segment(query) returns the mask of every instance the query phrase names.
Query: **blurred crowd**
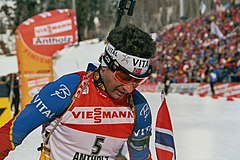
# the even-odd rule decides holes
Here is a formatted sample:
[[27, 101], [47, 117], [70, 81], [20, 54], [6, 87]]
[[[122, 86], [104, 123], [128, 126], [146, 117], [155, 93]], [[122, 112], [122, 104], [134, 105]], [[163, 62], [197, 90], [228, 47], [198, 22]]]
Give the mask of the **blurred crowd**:
[[158, 34], [157, 41], [157, 55], [153, 62], [155, 72], [149, 82], [163, 82], [170, 78], [171, 83], [184, 83], [205, 82], [209, 82], [210, 78], [209, 76], [212, 71], [217, 75], [217, 82], [240, 82], [240, 29], [239, 25], [240, 21], [240, 8], [239, 4], [234, 6], [231, 6], [220, 12], [216, 11], [209, 15], [194, 19], [178, 24], [161, 34]]

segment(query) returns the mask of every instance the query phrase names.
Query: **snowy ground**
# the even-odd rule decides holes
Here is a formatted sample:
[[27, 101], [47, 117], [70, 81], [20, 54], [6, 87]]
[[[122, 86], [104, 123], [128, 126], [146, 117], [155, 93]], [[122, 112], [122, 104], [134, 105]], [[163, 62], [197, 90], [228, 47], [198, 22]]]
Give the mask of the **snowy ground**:
[[5, 76], [10, 73], [16, 73], [18, 72], [18, 68], [17, 57], [15, 56], [6, 56], [0, 55], [0, 76]]
[[[208, 97], [204, 97], [174, 94], [167, 95], [167, 101], [172, 120], [174, 130], [174, 134], [178, 160], [239, 160], [240, 158], [240, 117], [240, 99], [233, 101], [226, 101], [226, 98], [214, 99]], [[39, 156], [39, 152], [36, 149], [41, 142], [40, 129], [37, 129], [26, 138], [21, 146], [17, 147], [15, 151], [10, 153], [9, 157], [5, 160], [37, 160]], [[155, 116], [159, 107], [161, 102], [160, 98], [160, 94], [154, 93], [144, 93], [152, 108], [153, 120], [155, 125]], [[153, 159], [155, 160], [154, 140], [151, 140], [151, 147], [153, 154]]]

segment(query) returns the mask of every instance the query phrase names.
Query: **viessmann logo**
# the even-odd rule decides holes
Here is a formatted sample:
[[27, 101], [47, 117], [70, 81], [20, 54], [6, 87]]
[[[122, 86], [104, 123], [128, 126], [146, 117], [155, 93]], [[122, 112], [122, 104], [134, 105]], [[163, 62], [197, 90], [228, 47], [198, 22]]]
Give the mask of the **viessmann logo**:
[[129, 108], [125, 107], [120, 107], [116, 108], [110, 107], [78, 107], [80, 108], [75, 108], [74, 110], [69, 112], [68, 115], [72, 117], [74, 122], [77, 122], [77, 124], [95, 124], [99, 123], [104, 124], [109, 124], [128, 123], [133, 123], [134, 121], [134, 115], [132, 111]]
[[39, 37], [46, 36], [59, 33], [72, 30], [72, 23], [70, 19], [62, 21], [54, 23], [53, 23], [46, 25], [38, 26], [34, 27], [34, 31], [35, 37]]

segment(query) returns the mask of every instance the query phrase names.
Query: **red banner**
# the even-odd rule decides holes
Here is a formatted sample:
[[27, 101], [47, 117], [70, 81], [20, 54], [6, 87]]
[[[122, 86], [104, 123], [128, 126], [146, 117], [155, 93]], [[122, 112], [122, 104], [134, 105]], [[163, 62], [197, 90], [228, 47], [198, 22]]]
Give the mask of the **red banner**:
[[[169, 88], [169, 93], [187, 93], [199, 95], [206, 95], [210, 96], [212, 93], [211, 94], [210, 84], [208, 83], [172, 83]], [[219, 82], [214, 85], [215, 91], [216, 96], [221, 96], [226, 97], [231, 96], [236, 97], [240, 97], [240, 84], [239, 82], [225, 83], [219, 83]], [[143, 92], [158, 92], [160, 93], [164, 88], [164, 84], [162, 83], [158, 83], [160, 84], [143, 84], [139, 85], [137, 89]]]
[[54, 10], [42, 13], [32, 17], [28, 19], [18, 26], [16, 33], [16, 45], [18, 61], [18, 66], [20, 74], [20, 80], [21, 102], [22, 109], [32, 98], [42, 87], [48, 83], [53, 80], [52, 55], [57, 51], [63, 49], [65, 45], [73, 43], [77, 41], [77, 32], [76, 17], [74, 12], [70, 9], [62, 9], [60, 10]]

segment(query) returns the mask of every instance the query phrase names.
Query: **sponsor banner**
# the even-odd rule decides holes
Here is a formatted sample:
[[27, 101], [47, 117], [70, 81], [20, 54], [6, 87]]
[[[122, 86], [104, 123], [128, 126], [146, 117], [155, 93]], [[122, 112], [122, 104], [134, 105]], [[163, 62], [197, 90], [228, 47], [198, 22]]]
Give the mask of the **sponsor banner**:
[[18, 26], [16, 32], [16, 48], [17, 52], [18, 64], [20, 79], [21, 105], [23, 109], [26, 104], [30, 102], [33, 96], [45, 85], [53, 80], [53, 69], [52, 58], [53, 54], [59, 50], [63, 49], [65, 45], [73, 43], [77, 41], [77, 27], [76, 23], [75, 14], [72, 9], [63, 9], [59, 10], [55, 10], [42, 13], [32, 17], [28, 19]]
[[160, 88], [162, 88], [161, 85], [154, 84], [148, 83], [150, 84], [142, 84], [137, 87], [138, 90], [144, 92], [160, 92], [161, 91]]
[[176, 84], [171, 84], [170, 88], [169, 89], [169, 93], [192, 93], [198, 88], [199, 84], [197, 83], [181, 83], [180, 85], [175, 83]]
[[[240, 84], [238, 83], [216, 83], [214, 86], [215, 91], [215, 95], [218, 96], [225, 96], [223, 97], [234, 96], [239, 97], [240, 95]], [[199, 85], [199, 86], [194, 93], [194, 94], [211, 95], [212, 95], [210, 85], [209, 83], [203, 83]]]
[[76, 35], [77, 28], [75, 16], [75, 13], [70, 9], [63, 9], [59, 10], [54, 10], [42, 13], [32, 17], [28, 19], [17, 27], [18, 34], [22, 35], [22, 39], [25, 44], [28, 48], [28, 50], [31, 50], [41, 55], [51, 56], [58, 50], [60, 50], [64, 48], [64, 46], [70, 43], [73, 43], [77, 41], [77, 33]]
[[[169, 93], [184, 93], [200, 95], [212, 95], [210, 85], [209, 83], [174, 83], [172, 84], [171, 84], [169, 89]], [[216, 83], [214, 86], [215, 90], [215, 94], [218, 96], [225, 96], [223, 97], [231, 96], [240, 97], [240, 84], [238, 83]], [[138, 87], [137, 89], [143, 92], [161, 92], [164, 88], [162, 83], [160, 84], [143, 84], [139, 86]]]
[[5, 97], [0, 97], [0, 127], [1, 127], [6, 123], [12, 118], [11, 114], [11, 110], [10, 105], [9, 98]]

